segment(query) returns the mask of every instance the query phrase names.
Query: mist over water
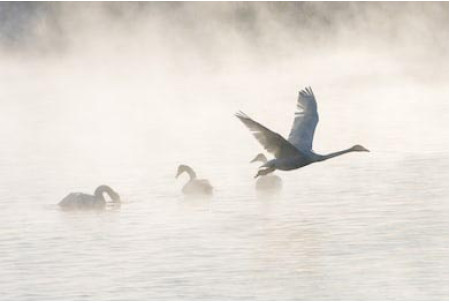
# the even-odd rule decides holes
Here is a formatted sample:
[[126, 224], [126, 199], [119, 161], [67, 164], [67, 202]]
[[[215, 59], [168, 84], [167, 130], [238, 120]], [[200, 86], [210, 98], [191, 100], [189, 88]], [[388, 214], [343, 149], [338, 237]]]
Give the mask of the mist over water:
[[[178, 300], [448, 300], [448, 3], [427, 2], [375, 3], [268, 2], [168, 3], [101, 3], [1, 2], [0, 9], [0, 204], [3, 213], [0, 223], [0, 299], [7, 300], [150, 300], [165, 299]], [[372, 153], [354, 153], [290, 172], [279, 172], [284, 184], [281, 195], [272, 199], [258, 199], [253, 178], [258, 166], [248, 162], [263, 149], [233, 114], [239, 110], [286, 137], [291, 127], [298, 90], [311, 85], [317, 98], [320, 120], [315, 133], [314, 150], [323, 154], [363, 143]], [[63, 213], [55, 206], [67, 193], [77, 191], [92, 193], [99, 184], [109, 184], [126, 201], [120, 209], [83, 213]], [[174, 179], [179, 164], [190, 164], [201, 178], [208, 178], [216, 190], [211, 201], [193, 201], [182, 198], [181, 189], [186, 179]]]

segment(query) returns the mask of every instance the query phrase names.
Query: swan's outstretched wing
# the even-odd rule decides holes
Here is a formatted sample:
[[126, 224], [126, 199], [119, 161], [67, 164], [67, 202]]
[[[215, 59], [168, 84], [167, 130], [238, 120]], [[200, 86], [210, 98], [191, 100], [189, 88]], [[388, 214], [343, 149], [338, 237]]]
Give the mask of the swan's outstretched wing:
[[312, 145], [315, 129], [319, 120], [318, 116], [316, 99], [310, 87], [299, 92], [297, 104], [297, 108], [298, 110], [295, 114], [294, 122], [290, 133], [288, 139], [289, 142], [301, 151], [312, 151]]
[[285, 158], [293, 156], [298, 156], [299, 152], [294, 146], [277, 133], [274, 132], [255, 121], [242, 112], [239, 112], [234, 115], [241, 120], [250, 130], [255, 137], [266, 150], [271, 153], [277, 158]]

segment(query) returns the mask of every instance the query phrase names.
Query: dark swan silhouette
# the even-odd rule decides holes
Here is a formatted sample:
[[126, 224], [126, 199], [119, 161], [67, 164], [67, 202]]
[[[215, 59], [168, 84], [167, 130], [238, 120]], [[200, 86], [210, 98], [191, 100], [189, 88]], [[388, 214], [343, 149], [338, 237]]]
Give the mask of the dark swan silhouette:
[[110, 187], [106, 185], [99, 185], [93, 195], [82, 193], [71, 193], [64, 198], [58, 205], [64, 210], [77, 210], [100, 209], [104, 209], [107, 203], [104, 196], [105, 192], [109, 196], [113, 203], [121, 203], [119, 194]]
[[207, 179], [197, 179], [196, 173], [194, 171], [190, 166], [184, 165], [179, 165], [177, 172], [176, 178], [178, 178], [182, 173], [186, 172], [190, 178], [188, 182], [183, 186], [182, 191], [185, 195], [212, 195], [213, 191], [213, 188]]
[[[282, 179], [278, 176], [272, 173], [262, 176], [256, 180], [256, 182], [255, 186], [257, 191], [262, 192], [277, 192], [281, 190], [282, 186]], [[267, 162], [267, 158], [264, 154], [260, 153], [249, 163], [260, 162], [264, 163], [263, 164]]]
[[275, 159], [268, 161], [260, 167], [258, 172], [255, 177], [262, 176], [277, 170], [289, 171], [303, 167], [313, 163], [323, 161], [329, 159], [351, 152], [370, 151], [359, 144], [347, 149], [325, 155], [316, 154], [312, 149], [313, 138], [318, 119], [317, 105], [315, 97], [310, 87], [299, 92], [297, 104], [298, 112], [296, 112], [294, 122], [291, 131], [287, 140], [277, 133], [274, 132], [252, 119], [242, 112], [237, 113], [236, 116], [248, 127], [255, 137], [266, 150], [274, 155]]

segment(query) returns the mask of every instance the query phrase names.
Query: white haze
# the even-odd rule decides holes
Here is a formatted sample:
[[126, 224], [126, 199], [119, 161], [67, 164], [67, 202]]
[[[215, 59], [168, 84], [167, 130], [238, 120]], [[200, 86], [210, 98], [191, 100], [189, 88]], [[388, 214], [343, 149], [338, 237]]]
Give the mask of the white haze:
[[[315, 136], [314, 149], [323, 154], [360, 143], [372, 151], [369, 155], [354, 154], [322, 164], [282, 175], [285, 181], [285, 196], [301, 206], [296, 189], [312, 197], [325, 186], [335, 186], [336, 191], [327, 197], [337, 196], [344, 185], [332, 183], [342, 178], [366, 194], [380, 195], [388, 206], [399, 187], [405, 190], [406, 200], [418, 196], [409, 176], [397, 185], [390, 173], [408, 163], [407, 171], [398, 171], [399, 176], [409, 174], [425, 194], [417, 209], [433, 210], [429, 224], [439, 226], [432, 232], [441, 235], [426, 257], [439, 260], [430, 268], [420, 264], [417, 276], [424, 267], [436, 275], [430, 280], [437, 287], [427, 292], [405, 283], [385, 294], [351, 292], [344, 284], [314, 291], [311, 286], [305, 296], [295, 292], [295, 282], [290, 292], [279, 292], [275, 289], [248, 297], [254, 299], [448, 299], [448, 286], [434, 282], [448, 279], [448, 205], [448, 2], [359, 3], [331, 2], [263, 3], [222, 2], [208, 3], [90, 3], [0, 3], [0, 155], [2, 204], [14, 216], [25, 213], [24, 224], [39, 211], [42, 222], [50, 222], [59, 229], [55, 214], [43, 214], [42, 205], [54, 205], [70, 191], [92, 192], [98, 184], [105, 183], [114, 187], [131, 203], [123, 208], [133, 209], [172, 196], [179, 198], [179, 189], [184, 181], [174, 179], [177, 164], [191, 164], [201, 177], [208, 177], [217, 190], [216, 199], [235, 199], [227, 211], [238, 214], [253, 193], [253, 176], [257, 168], [248, 163], [262, 148], [233, 114], [240, 109], [276, 132], [287, 136], [291, 127], [298, 91], [306, 86], [312, 86], [318, 101], [320, 120]], [[84, 298], [45, 287], [37, 291], [41, 296], [24, 295], [12, 286], [3, 292], [4, 298], [49, 299], [64, 296], [77, 299]], [[246, 296], [227, 297], [225, 293], [204, 290], [208, 295], [196, 293], [166, 297], [171, 299], [240, 299]], [[146, 214], [150, 221], [163, 222], [168, 211], [162, 206], [152, 206], [157, 210]], [[162, 296], [127, 295], [124, 290], [123, 299], [167, 298]], [[432, 206], [426, 206], [427, 192], [438, 190]], [[116, 299], [106, 292], [87, 299]], [[348, 273], [349, 285], [358, 282], [355, 273]], [[301, 215], [314, 214], [317, 209], [300, 210]], [[426, 166], [408, 167], [421, 159]], [[263, 291], [264, 286], [255, 283], [254, 288]], [[405, 223], [414, 220], [405, 214]], [[374, 280], [367, 285], [381, 286]], [[323, 220], [331, 219], [325, 211]], [[419, 174], [430, 168], [425, 177]]]

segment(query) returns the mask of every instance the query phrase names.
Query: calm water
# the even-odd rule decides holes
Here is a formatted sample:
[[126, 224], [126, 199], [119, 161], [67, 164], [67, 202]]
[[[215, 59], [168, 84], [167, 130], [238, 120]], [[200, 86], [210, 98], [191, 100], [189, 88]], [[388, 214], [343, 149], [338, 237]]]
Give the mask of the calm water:
[[[340, 300], [437, 300], [448, 299], [448, 153], [399, 153], [374, 151], [369, 154], [353, 154], [282, 175], [285, 188], [279, 197], [271, 199], [256, 199], [252, 177], [255, 169], [244, 161], [237, 161], [233, 169], [210, 165], [199, 171], [200, 176], [209, 173], [217, 194], [209, 201], [186, 200], [179, 193], [184, 180], [174, 180], [175, 165], [159, 161], [158, 167], [168, 169], [139, 174], [137, 168], [109, 182], [127, 202], [120, 208], [99, 212], [65, 213], [54, 205], [70, 190], [94, 191], [95, 185], [83, 175], [83, 168], [72, 168], [71, 173], [63, 174], [65, 167], [44, 171], [49, 163], [43, 159], [24, 164], [19, 158], [2, 165], [2, 178], [10, 187], [2, 189], [0, 231], [0, 299], [5, 300], [52, 300], [59, 299], [82, 300], [278, 300]], [[86, 183], [86, 187], [63, 188], [64, 184]], [[125, 170], [119, 165], [109, 165], [110, 170]]]

